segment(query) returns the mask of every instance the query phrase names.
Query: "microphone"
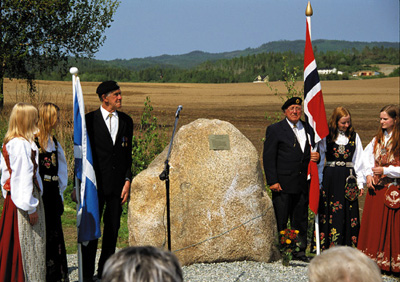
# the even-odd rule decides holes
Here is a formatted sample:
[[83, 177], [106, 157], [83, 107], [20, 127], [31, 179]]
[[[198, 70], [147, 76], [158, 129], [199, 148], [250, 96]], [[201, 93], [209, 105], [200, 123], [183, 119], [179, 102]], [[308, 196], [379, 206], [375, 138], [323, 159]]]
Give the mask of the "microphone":
[[182, 105], [179, 105], [176, 112], [175, 117], [179, 117], [179, 114], [182, 109]]

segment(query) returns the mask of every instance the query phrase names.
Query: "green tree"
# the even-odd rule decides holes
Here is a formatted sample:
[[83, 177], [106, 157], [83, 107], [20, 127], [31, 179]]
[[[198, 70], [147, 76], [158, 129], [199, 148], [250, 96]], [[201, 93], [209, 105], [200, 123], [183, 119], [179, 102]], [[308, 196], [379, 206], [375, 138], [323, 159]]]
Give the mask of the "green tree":
[[3, 82], [5, 76], [18, 79], [27, 79], [32, 93], [34, 89], [33, 81], [36, 74], [53, 68], [62, 62], [66, 65], [69, 56], [82, 57], [92, 57], [104, 42], [105, 38], [103, 34], [104, 30], [109, 27], [113, 16], [119, 4], [117, 0], [6, 0], [0, 0], [0, 33], [1, 37], [0, 48], [0, 109], [2, 109], [4, 101]]

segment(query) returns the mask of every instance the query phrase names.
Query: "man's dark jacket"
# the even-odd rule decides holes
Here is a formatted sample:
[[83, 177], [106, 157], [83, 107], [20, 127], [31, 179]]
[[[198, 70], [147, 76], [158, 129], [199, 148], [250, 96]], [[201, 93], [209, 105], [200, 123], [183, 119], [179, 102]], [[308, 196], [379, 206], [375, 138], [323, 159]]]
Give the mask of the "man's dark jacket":
[[109, 132], [99, 108], [99, 109], [86, 114], [86, 123], [92, 151], [94, 168], [97, 182], [98, 192], [106, 196], [112, 194], [120, 196], [126, 179], [131, 181], [132, 177], [132, 147], [133, 121], [127, 114], [118, 111], [119, 126], [114, 146]]
[[301, 149], [293, 130], [289, 125], [286, 119], [267, 127], [266, 136], [264, 144], [263, 161], [264, 169], [268, 185], [279, 183], [284, 193], [293, 194], [304, 193], [308, 193], [307, 176], [307, 171], [310, 158], [310, 148], [308, 140], [305, 145], [304, 154]]

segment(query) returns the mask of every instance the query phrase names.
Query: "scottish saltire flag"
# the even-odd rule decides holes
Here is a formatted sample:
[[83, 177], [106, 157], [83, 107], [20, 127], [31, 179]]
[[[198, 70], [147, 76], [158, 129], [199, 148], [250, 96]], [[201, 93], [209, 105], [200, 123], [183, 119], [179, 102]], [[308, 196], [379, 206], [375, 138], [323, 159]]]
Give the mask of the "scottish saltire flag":
[[84, 104], [82, 90], [79, 78], [74, 74], [73, 79], [74, 120], [74, 146], [75, 168], [75, 174], [79, 181], [78, 187], [75, 189], [79, 189], [77, 220], [78, 232], [78, 242], [81, 243], [99, 238], [101, 236], [99, 211], [98, 206], [98, 200], [95, 174], [93, 164], [92, 152], [87, 132], [84, 111]]
[[[311, 21], [310, 17], [307, 17], [306, 26], [306, 36], [304, 58], [304, 108], [306, 124], [305, 128], [309, 138], [312, 147], [315, 151], [317, 143], [329, 134], [324, 103], [323, 98], [320, 81], [318, 73], [311, 42]], [[311, 180], [309, 198], [309, 208], [316, 214], [318, 213], [319, 195], [319, 181], [317, 165], [315, 162], [310, 162], [308, 170]]]

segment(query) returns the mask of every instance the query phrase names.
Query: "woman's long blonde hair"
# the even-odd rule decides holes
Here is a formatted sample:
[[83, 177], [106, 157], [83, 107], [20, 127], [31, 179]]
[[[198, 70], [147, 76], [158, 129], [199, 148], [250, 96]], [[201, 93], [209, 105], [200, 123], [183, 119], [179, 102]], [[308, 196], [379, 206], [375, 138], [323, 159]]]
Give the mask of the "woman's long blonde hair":
[[34, 141], [34, 136], [38, 129], [37, 127], [38, 117], [38, 112], [36, 108], [32, 105], [27, 103], [17, 103], [13, 108], [10, 115], [8, 130], [5, 135], [3, 143], [5, 144], [14, 138], [19, 137], [23, 138], [31, 142]]
[[49, 102], [46, 102], [39, 106], [39, 118], [38, 125], [39, 131], [37, 135], [40, 147], [44, 149], [45, 150], [47, 149], [48, 141], [50, 137], [52, 129], [54, 129], [58, 121], [59, 113], [60, 110], [58, 106], [54, 104]]

